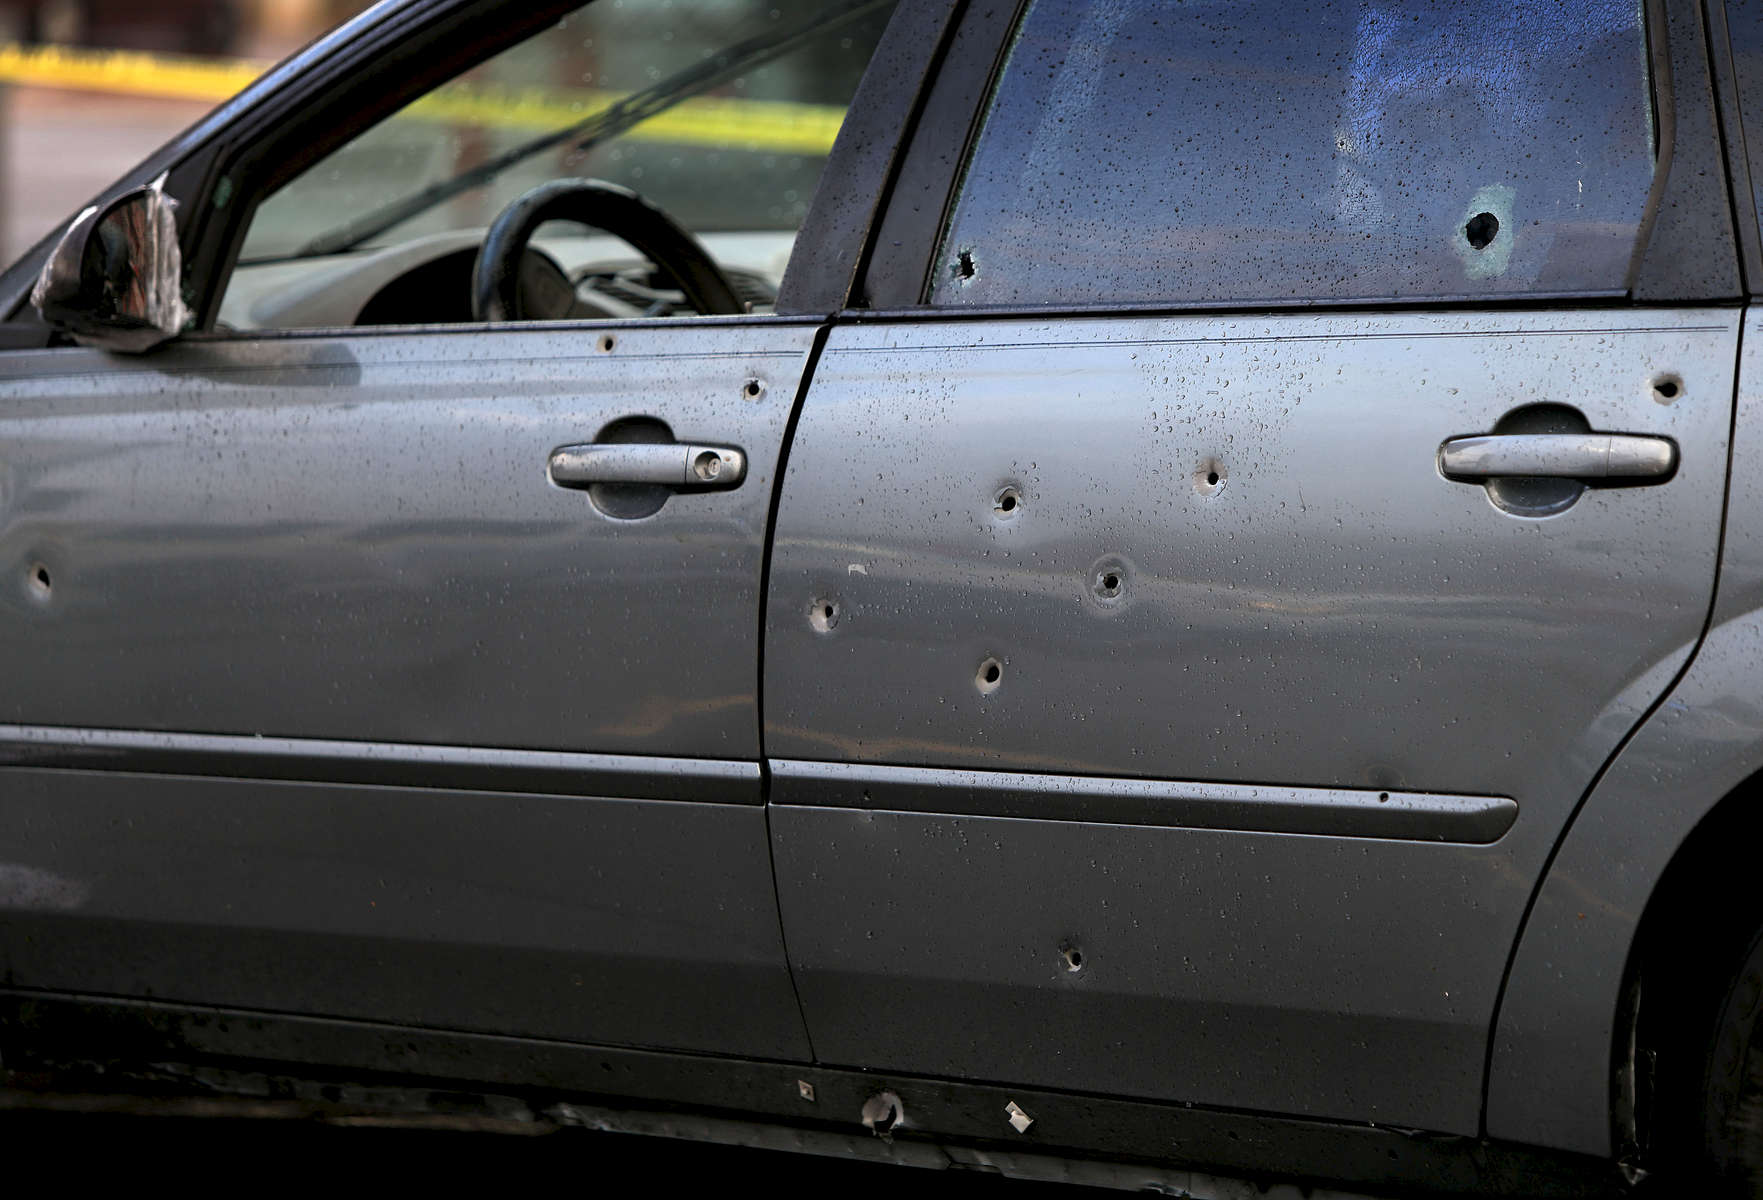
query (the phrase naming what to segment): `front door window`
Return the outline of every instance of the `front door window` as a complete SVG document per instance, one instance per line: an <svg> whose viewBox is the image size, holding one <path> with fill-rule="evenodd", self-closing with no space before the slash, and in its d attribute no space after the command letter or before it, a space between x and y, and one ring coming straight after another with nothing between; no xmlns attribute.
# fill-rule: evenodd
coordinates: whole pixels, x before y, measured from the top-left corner
<svg viewBox="0 0 1763 1200"><path fill-rule="evenodd" d="M698 238L750 312L769 310L834 137L893 6L880 0L825 6L802 0L688 0L660 5L597 0L419 99L328 155L258 205L223 302L220 322L231 329L468 321L470 269L486 229L509 202L536 186L557 179L600 179L632 190ZM574 288L574 304L551 315L594 319L688 314L678 288L628 245L604 231L557 224L543 229L533 244Z"/></svg>

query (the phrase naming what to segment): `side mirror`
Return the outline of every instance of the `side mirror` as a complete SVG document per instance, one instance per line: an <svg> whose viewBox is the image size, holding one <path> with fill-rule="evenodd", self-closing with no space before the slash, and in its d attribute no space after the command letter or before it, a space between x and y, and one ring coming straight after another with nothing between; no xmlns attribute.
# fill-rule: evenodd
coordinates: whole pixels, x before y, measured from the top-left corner
<svg viewBox="0 0 1763 1200"><path fill-rule="evenodd" d="M174 214L176 202L163 193L163 180L130 192L105 206L90 206L72 222L49 258L32 291L31 301L48 325L87 345L131 352L142 352L178 334L189 316L181 295L181 257Z"/></svg>

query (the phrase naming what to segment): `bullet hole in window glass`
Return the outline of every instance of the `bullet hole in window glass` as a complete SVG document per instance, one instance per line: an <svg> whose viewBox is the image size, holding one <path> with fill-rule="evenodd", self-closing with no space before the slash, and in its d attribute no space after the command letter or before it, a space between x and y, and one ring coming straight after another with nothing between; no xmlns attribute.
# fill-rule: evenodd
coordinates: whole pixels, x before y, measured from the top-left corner
<svg viewBox="0 0 1763 1200"><path fill-rule="evenodd" d="M962 174L928 299L935 305L1085 304L1451 297L1623 288L1650 194L1657 155L1643 6L1631 0L1581 0L1559 5L1440 5L1428 0L1309 0L1302 4L1244 5L1218 0L1172 5L1164 0L1029 0ZM967 277L965 256L983 245L985 281Z"/></svg>
<svg viewBox="0 0 1763 1200"><path fill-rule="evenodd" d="M1481 212L1472 217L1464 226L1464 235L1470 246L1476 250L1484 249L1491 244L1498 233L1500 226L1497 217L1489 212Z"/></svg>

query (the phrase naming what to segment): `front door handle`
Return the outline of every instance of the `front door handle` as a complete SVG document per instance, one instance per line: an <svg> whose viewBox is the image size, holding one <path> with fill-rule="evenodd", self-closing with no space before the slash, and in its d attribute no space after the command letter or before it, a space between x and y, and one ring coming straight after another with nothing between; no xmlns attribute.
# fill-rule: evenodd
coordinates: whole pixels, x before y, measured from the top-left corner
<svg viewBox="0 0 1763 1200"><path fill-rule="evenodd" d="M595 443L560 446L551 453L548 464L550 477L559 487L584 488L599 484L642 484L698 488L734 488L743 480L746 466L745 455L740 449L722 446L676 443Z"/></svg>
<svg viewBox="0 0 1763 1200"><path fill-rule="evenodd" d="M1663 479L1671 474L1677 463L1677 447L1670 439L1654 436L1596 433L1482 435L1449 439L1439 449L1440 472L1451 479L1483 479L1503 477L1542 477L1584 479Z"/></svg>

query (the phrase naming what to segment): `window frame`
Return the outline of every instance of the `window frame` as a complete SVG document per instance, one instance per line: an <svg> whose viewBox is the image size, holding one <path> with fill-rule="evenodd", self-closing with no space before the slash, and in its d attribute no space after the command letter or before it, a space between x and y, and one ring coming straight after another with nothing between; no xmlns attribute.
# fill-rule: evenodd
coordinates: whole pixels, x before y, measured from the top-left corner
<svg viewBox="0 0 1763 1200"><path fill-rule="evenodd" d="M1528 307L1735 301L1743 294L1718 118L1709 71L1708 37L1700 0L1644 0L1643 7L1658 137L1655 173L1625 287L1610 290L1533 292L1496 298L1468 294L1420 297L1226 302L1176 299L1045 305L1008 304L937 307L928 303L938 249L956 199L961 178L1027 0L976 0L965 14L906 151L852 306L871 315L910 315L915 318L976 319L1007 314L1046 316L1127 313Z"/></svg>
<svg viewBox="0 0 1763 1200"><path fill-rule="evenodd" d="M1726 148L1726 162L1746 291L1754 298L1763 290L1763 230L1759 229L1756 195L1751 162L1753 154L1746 128L1733 43L1724 0L1709 0L1706 9L1713 78L1718 101L1717 111ZM1750 123L1754 130L1763 120L1754 113Z"/></svg>

